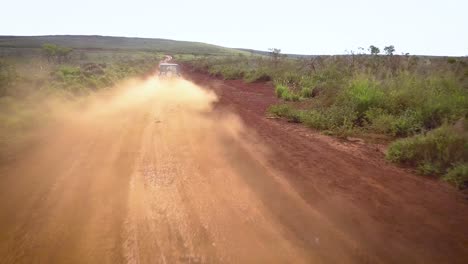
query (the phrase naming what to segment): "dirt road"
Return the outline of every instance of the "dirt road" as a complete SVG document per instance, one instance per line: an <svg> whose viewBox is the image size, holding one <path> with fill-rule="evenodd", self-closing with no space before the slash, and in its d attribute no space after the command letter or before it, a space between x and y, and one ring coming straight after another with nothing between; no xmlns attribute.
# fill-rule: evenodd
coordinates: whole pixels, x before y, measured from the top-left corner
<svg viewBox="0 0 468 264"><path fill-rule="evenodd" d="M385 163L379 152L360 144L342 143L290 124L265 118L263 114L267 105L275 101L271 88L263 84L245 85L237 81L225 82L208 79L204 75L194 74L188 76L199 86L187 81L160 81L152 79L124 84L112 94L99 97L80 108L63 111L61 122L48 131L43 143L16 161L0 168L0 263L465 263L468 258L468 204L465 198L450 187L412 175Z"/></svg>

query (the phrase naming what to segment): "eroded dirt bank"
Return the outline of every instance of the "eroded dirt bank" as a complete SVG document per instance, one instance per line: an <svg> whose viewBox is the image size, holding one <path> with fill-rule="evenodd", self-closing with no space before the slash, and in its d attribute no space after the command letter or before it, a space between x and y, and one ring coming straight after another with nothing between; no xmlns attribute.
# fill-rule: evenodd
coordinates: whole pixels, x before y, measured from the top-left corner
<svg viewBox="0 0 468 264"><path fill-rule="evenodd" d="M372 150L335 141L287 123L265 119L263 113L267 105L276 100L271 90L263 84L245 85L238 81L224 82L208 79L205 75L193 74L187 77L199 85L186 81L160 81L153 79L125 83L111 95L99 96L79 108L62 111L60 124L50 130L44 144L0 170L0 263L458 263L463 263L468 258L467 245L468 206L465 199L451 188L413 176L387 164Z"/></svg>

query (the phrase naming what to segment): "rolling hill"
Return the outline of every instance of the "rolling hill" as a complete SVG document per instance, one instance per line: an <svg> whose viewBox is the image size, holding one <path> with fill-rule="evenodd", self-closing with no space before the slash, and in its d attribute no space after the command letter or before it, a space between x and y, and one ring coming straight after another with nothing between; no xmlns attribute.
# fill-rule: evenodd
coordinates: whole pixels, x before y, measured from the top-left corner
<svg viewBox="0 0 468 264"><path fill-rule="evenodd" d="M139 38L117 37L90 35L53 35L49 36L0 36L0 48L40 48L43 44L48 43L55 44L61 46L77 49L112 50L124 50L147 51L152 51L170 53L182 53L205 54L228 54L245 53L247 52L214 45L197 42L180 41L165 39Z"/></svg>

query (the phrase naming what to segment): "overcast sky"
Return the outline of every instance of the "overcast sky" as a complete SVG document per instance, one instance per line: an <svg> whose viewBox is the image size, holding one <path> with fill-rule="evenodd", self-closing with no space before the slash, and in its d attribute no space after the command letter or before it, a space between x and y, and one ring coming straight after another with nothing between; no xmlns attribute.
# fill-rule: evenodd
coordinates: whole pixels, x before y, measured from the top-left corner
<svg viewBox="0 0 468 264"><path fill-rule="evenodd" d="M427 55L453 55L468 56L468 0L356 0L352 1L340 0L288 0L284 1L266 0L234 0L230 1L214 0L133 0L129 1L113 0L77 0L73 1L57 0L15 0L2 3L2 13L0 17L0 35L51 35L64 34L97 35L162 38L205 42L230 47L248 48L264 50L275 47L286 53L317 54L341 54L348 50L355 50L359 47L367 47L372 44L382 48L390 44L394 45L398 54L404 53Z"/></svg>

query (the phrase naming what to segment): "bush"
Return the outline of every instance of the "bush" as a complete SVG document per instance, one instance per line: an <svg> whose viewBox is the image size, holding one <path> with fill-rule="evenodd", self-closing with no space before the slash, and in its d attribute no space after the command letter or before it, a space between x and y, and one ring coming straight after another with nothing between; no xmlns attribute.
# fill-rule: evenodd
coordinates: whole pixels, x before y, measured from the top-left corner
<svg viewBox="0 0 468 264"><path fill-rule="evenodd" d="M386 93L386 98L383 106L389 113L398 114L410 110L416 113L421 122L421 126L426 129L432 129L440 126L445 122L453 122L466 115L468 107L468 98L466 92L456 78L450 74L434 75L430 77L426 77L408 73L402 73L395 77L387 80L384 85Z"/></svg>
<svg viewBox="0 0 468 264"><path fill-rule="evenodd" d="M468 163L463 163L455 166L448 170L448 172L441 179L452 184L458 188L461 189L468 187Z"/></svg>
<svg viewBox="0 0 468 264"><path fill-rule="evenodd" d="M297 122L295 123L301 122L301 115L300 111L293 109L290 105L284 104L281 104L277 105L273 105L268 108L267 112L279 117L283 117L287 119L292 122Z"/></svg>
<svg viewBox="0 0 468 264"><path fill-rule="evenodd" d="M247 82L267 81L271 81L272 79L271 75L270 74L265 71L267 70L258 69L260 70L251 70L245 73L244 76L244 80Z"/></svg>
<svg viewBox="0 0 468 264"><path fill-rule="evenodd" d="M340 131L340 134L345 131L351 131L355 125L358 119L358 114L353 107L345 106L334 105L330 107L323 110L322 111L327 124L326 129L337 131Z"/></svg>
<svg viewBox="0 0 468 264"><path fill-rule="evenodd" d="M352 106L359 115L363 116L366 111L372 107L377 107L382 106L385 98L385 94L377 82L370 78L366 76L360 76L353 79L349 87L342 92L339 104L344 105L348 105Z"/></svg>
<svg viewBox="0 0 468 264"><path fill-rule="evenodd" d="M300 74L296 72L289 71L286 71L282 72L277 72L276 75L275 82L283 84L289 86L293 87L297 86L300 82L302 78L301 74Z"/></svg>
<svg viewBox="0 0 468 264"><path fill-rule="evenodd" d="M417 166L417 170L420 174L428 176L440 174L440 168L436 166L436 165L426 161L424 161Z"/></svg>
<svg viewBox="0 0 468 264"><path fill-rule="evenodd" d="M349 109L337 107L333 107L320 110L300 110L294 109L291 105L283 104L271 106L267 111L279 117L283 117L289 120L289 121L302 123L306 126L314 129L327 130L336 134L342 135L349 134L353 129L353 122L357 117L356 113Z"/></svg>
<svg viewBox="0 0 468 264"><path fill-rule="evenodd" d="M297 94L293 92L286 86L281 84L277 84L275 87L275 92L278 98L285 99L283 100L290 101L298 101L300 100L300 96Z"/></svg>
<svg viewBox="0 0 468 264"><path fill-rule="evenodd" d="M300 119L302 123L308 127L316 129L329 129L330 126L328 121L324 115L320 111L314 110L307 110L309 111L305 111L300 115Z"/></svg>
<svg viewBox="0 0 468 264"><path fill-rule="evenodd" d="M290 101L299 101L301 98L298 94L294 93L290 93L289 96L284 98L285 100Z"/></svg>
<svg viewBox="0 0 468 264"><path fill-rule="evenodd" d="M313 96L313 88L307 87L303 87L300 92L301 97L306 98L314 97Z"/></svg>
<svg viewBox="0 0 468 264"><path fill-rule="evenodd" d="M466 162L468 161L468 137L466 133L461 133L452 127L445 125L423 135L417 135L410 138L401 139L394 142L390 145L386 155L387 159L393 162L401 163L419 167L421 171L426 172L430 171L436 173L444 172L455 164Z"/></svg>
<svg viewBox="0 0 468 264"><path fill-rule="evenodd" d="M244 73L241 69L233 67L225 67L227 68L223 68L221 72L222 75L225 80L229 80L242 79L244 75Z"/></svg>
<svg viewBox="0 0 468 264"><path fill-rule="evenodd" d="M289 88L286 86L279 84L275 86L275 93L278 98L283 98L284 93L285 94L288 94L289 92Z"/></svg>
<svg viewBox="0 0 468 264"><path fill-rule="evenodd" d="M219 76L226 80L242 79L245 73L243 69L234 65L214 65L209 71L210 74L214 76Z"/></svg>
<svg viewBox="0 0 468 264"><path fill-rule="evenodd" d="M365 112L365 116L369 124L369 128L373 131L378 133L385 134L393 136L404 136L413 135L420 131L422 127L421 121L417 113L410 110L405 111L405 112L398 116L391 114L387 113L384 109L378 108L372 108Z"/></svg>

